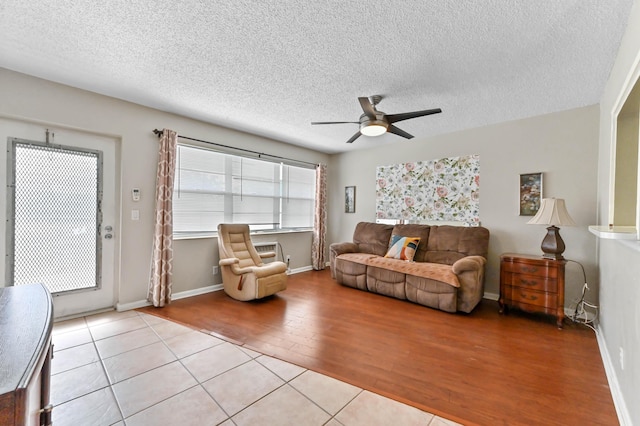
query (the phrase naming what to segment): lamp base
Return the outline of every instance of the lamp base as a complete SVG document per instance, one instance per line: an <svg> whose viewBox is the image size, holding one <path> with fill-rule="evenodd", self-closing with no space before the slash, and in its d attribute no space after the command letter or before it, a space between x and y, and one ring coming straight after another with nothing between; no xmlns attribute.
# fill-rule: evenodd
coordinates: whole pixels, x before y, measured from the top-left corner
<svg viewBox="0 0 640 426"><path fill-rule="evenodd" d="M549 259L560 260L564 260L564 257L562 255L565 249L565 245L563 240L559 233L559 228L553 225L547 228L547 234L542 242L541 248L544 253L543 258Z"/></svg>

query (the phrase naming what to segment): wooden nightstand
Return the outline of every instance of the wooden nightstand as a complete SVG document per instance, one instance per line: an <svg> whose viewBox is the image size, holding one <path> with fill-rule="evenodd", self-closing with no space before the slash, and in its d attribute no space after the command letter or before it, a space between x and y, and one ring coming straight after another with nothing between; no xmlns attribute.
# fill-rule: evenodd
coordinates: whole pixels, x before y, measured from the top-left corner
<svg viewBox="0 0 640 426"><path fill-rule="evenodd" d="M506 253L501 256L500 279L500 297L499 302L501 314L513 307L529 312L540 312L556 316L558 329L563 327L564 311L565 260L546 259L540 256L521 254Z"/></svg>

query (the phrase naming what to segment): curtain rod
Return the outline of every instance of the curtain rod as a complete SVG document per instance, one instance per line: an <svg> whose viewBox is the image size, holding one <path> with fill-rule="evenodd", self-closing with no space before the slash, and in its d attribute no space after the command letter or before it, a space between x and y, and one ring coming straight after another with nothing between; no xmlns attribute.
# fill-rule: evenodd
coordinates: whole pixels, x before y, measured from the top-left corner
<svg viewBox="0 0 640 426"><path fill-rule="evenodd" d="M242 148L240 148L222 144L204 140L178 135L179 138L194 141L226 148L254 154L259 156L257 157L266 156L271 158L284 160L303 164L312 165L317 168L318 164L310 162L288 158L259 152ZM153 133L160 137L164 131L158 129L154 129Z"/></svg>

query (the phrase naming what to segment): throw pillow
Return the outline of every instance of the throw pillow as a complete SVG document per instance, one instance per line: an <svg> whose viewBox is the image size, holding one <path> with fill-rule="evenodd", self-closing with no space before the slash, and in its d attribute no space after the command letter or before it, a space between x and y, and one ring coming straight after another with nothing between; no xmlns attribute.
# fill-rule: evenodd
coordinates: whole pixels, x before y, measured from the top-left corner
<svg viewBox="0 0 640 426"><path fill-rule="evenodd" d="M415 237L405 237L397 235L392 235L388 251L385 256L387 258L394 258L409 261L413 261L418 246L421 238Z"/></svg>

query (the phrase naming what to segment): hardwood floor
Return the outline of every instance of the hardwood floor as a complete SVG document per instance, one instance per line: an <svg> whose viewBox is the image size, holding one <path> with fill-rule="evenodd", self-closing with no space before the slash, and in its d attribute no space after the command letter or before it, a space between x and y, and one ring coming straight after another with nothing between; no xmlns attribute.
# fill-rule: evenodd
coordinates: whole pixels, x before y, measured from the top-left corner
<svg viewBox="0 0 640 426"><path fill-rule="evenodd" d="M342 286L331 279L329 270L300 273L289 277L288 289L264 300L249 302L234 301L221 291L175 301L164 308L143 308L139 310L215 333L258 351L302 366L465 424L614 425L618 422L594 332L584 326L568 323L563 330L557 330L553 317L535 316L513 311L508 315L499 315L497 302L485 300L470 314L450 314L407 302Z"/></svg>

